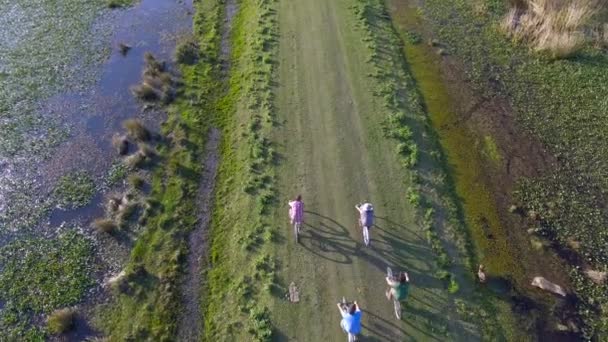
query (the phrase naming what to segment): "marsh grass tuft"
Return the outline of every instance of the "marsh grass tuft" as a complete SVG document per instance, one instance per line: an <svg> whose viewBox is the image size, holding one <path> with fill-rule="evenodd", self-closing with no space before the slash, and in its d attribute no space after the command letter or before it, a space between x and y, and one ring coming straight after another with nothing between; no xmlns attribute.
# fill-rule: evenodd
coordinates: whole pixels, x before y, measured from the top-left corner
<svg viewBox="0 0 608 342"><path fill-rule="evenodd" d="M605 2L594 0L528 0L517 2L504 18L501 27L514 40L528 44L536 51L548 53L553 58L566 58L572 56L584 47L585 43L590 37L586 35L592 20L602 10L602 6L605 6Z"/></svg>
<svg viewBox="0 0 608 342"><path fill-rule="evenodd" d="M118 154L121 155L125 155L128 151L129 143L127 137L122 135L116 134L112 137L112 145L115 149Z"/></svg>
<svg viewBox="0 0 608 342"><path fill-rule="evenodd" d="M151 102L160 100L165 104L169 104L175 99L176 89L179 84L179 82L168 72L166 62L157 60L151 52L146 52L144 59L146 63L142 77L142 83L131 88L133 95L142 100Z"/></svg>
<svg viewBox="0 0 608 342"><path fill-rule="evenodd" d="M194 36L188 36L183 38L178 42L174 55L175 60L177 63L189 65L195 64L200 55L200 47Z"/></svg>
<svg viewBox="0 0 608 342"><path fill-rule="evenodd" d="M117 227L116 223L113 220L109 219L101 218L93 221L93 225L94 227L98 232L110 234L116 231Z"/></svg>
<svg viewBox="0 0 608 342"><path fill-rule="evenodd" d="M118 44L118 47L119 51L122 56L126 56L129 51L130 51L131 47L130 45L126 44L121 42L121 43Z"/></svg>
<svg viewBox="0 0 608 342"><path fill-rule="evenodd" d="M50 333L54 334L58 334L65 333L73 327L73 323L75 315L74 310L67 308L56 310L48 316L47 327Z"/></svg>
<svg viewBox="0 0 608 342"><path fill-rule="evenodd" d="M128 181L131 186L136 189L142 189L145 183L144 178L137 174L133 174L128 177Z"/></svg>
<svg viewBox="0 0 608 342"><path fill-rule="evenodd" d="M140 120L136 119L128 119L123 122L123 126L127 131L128 135L134 139L141 142L149 141L151 138L151 133Z"/></svg>

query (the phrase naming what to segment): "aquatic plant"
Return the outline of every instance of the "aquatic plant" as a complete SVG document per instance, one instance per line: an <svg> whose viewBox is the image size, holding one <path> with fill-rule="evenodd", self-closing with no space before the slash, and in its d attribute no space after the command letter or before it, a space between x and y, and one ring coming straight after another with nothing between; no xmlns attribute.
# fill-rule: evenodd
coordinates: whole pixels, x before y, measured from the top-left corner
<svg viewBox="0 0 608 342"><path fill-rule="evenodd" d="M0 300L21 311L49 312L60 307L74 304L81 300L85 293L93 284L91 273L93 261L91 243L82 235L71 230L54 239L40 238L24 239L10 243L0 249L0 263L3 267L0 273Z"/></svg>
<svg viewBox="0 0 608 342"><path fill-rule="evenodd" d="M58 206L65 209L72 209L84 206L89 203L95 193L96 189L94 182L90 175L84 171L76 171L61 177L53 192L53 196Z"/></svg>

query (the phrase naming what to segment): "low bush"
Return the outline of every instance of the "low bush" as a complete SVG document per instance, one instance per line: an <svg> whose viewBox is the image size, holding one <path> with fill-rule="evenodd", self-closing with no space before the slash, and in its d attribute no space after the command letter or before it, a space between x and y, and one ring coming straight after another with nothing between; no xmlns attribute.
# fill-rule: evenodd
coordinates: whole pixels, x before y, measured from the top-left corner
<svg viewBox="0 0 608 342"><path fill-rule="evenodd" d="M49 315L47 322L47 327L50 333L55 334L60 334L66 332L72 328L75 314L73 310L67 308L56 310Z"/></svg>

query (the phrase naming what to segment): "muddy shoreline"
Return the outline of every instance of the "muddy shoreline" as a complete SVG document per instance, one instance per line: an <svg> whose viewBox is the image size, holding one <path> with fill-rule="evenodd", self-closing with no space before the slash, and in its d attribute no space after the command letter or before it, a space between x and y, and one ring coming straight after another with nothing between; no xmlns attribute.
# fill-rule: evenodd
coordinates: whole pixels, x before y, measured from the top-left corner
<svg viewBox="0 0 608 342"><path fill-rule="evenodd" d="M513 199L512 194L516 181L521 177L535 177L554 167L558 161L543 148L539 141L525 134L515 121L514 114L506 98L502 96L499 89L493 89L494 96L489 98L473 90L463 65L454 57L447 54L445 48L428 27L417 15L403 14L404 11L416 12L416 1L393 1L393 14L398 13L394 20L401 28L420 34L422 40L414 49L432 61L441 73L441 81L445 86L450 107L448 116L438 120L431 120L448 157L448 170L454 177L459 198L463 197L465 211L477 204L471 202L491 200L492 206L481 206L495 212L496 220L492 224L492 212L478 211L465 213L468 226L475 225L479 231L473 234L474 242L481 263L486 263L488 257L492 257L491 251L498 248L513 261L505 264L505 269L487 269L488 277L493 278L490 283L501 283L501 289L490 289L511 303L511 309L518 316L531 318L533 322L527 322L527 330L536 332L540 337L569 338L569 333L553 334L556 324L570 318L573 304L571 300L560 299L530 286L532 278L540 275L569 289L570 281L563 260L558 257L555 252L547 248L534 248L527 230L533 225L528 218L512 211ZM476 159L481 167L473 172L462 169L463 164L455 163L453 158L463 158L462 148L470 150L465 153L468 158ZM473 175L476 189L483 189L478 194L475 189L459 187L458 182ZM468 146L449 145L450 141L467 142ZM548 312L556 307L553 318ZM474 192L466 195L469 190Z"/></svg>

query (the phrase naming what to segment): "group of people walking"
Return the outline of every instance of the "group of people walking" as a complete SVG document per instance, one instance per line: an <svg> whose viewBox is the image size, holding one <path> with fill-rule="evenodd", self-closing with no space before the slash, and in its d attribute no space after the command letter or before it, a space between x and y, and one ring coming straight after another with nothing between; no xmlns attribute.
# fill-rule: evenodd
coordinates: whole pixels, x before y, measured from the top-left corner
<svg viewBox="0 0 608 342"><path fill-rule="evenodd" d="M361 322L362 312L356 300L351 305L344 305L344 303L338 303L338 307L340 311L342 318L340 325L344 332L350 335L355 336L361 332ZM401 272L398 276L394 277L387 276L385 280L389 287L385 293L388 300L391 301L395 300L400 302L406 299L409 293L409 284L410 280L407 272ZM355 206L359 213L359 224L363 231L364 240L367 240L365 245L369 245L369 231L374 223L374 211L371 203L363 203ZM289 213L291 224L296 230L296 234L299 234L301 225L302 225L304 216L304 206L301 195L297 195L296 199L288 202L290 208Z"/></svg>

